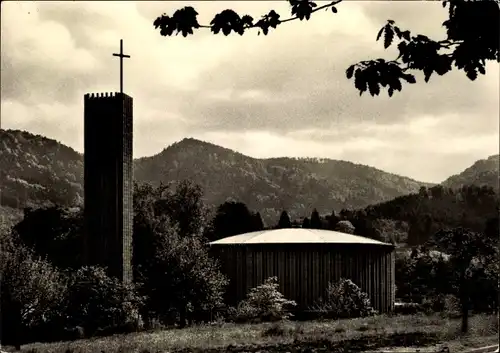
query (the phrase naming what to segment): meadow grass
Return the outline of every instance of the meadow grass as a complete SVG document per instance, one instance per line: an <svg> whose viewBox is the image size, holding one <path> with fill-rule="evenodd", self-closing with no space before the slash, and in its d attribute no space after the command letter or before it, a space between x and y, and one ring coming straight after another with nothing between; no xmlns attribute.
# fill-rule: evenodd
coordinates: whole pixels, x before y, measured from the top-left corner
<svg viewBox="0 0 500 353"><path fill-rule="evenodd" d="M203 325L181 329L161 330L74 341L43 344L39 343L22 346L22 352L53 353L79 352L84 353L98 352L113 353L136 352L140 353L155 352L173 352L177 351L188 352L268 352L303 351L301 347L308 347L305 351L341 351L347 347L367 351L387 347L419 346L426 347L444 343L457 348L481 346L498 343L498 321L496 316L477 315L470 318L470 332L465 336L460 335L460 319L448 319L437 316L413 315L388 317L383 315L367 318L321 321L291 321L276 323L246 324L222 324L218 326Z"/></svg>

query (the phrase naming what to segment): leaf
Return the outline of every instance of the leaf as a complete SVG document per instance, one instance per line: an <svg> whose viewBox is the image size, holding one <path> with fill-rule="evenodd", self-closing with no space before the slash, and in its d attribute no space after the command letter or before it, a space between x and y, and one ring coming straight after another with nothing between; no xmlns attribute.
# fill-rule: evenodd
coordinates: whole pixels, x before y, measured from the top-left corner
<svg viewBox="0 0 500 353"><path fill-rule="evenodd" d="M332 5L331 10L333 13L337 13L338 11L336 7L334 5L333 7Z"/></svg>
<svg viewBox="0 0 500 353"><path fill-rule="evenodd" d="M310 0L289 0L289 2L292 7L291 13L296 16L300 21L305 20L303 19L309 20L314 7L317 7L317 4Z"/></svg>
<svg viewBox="0 0 500 353"><path fill-rule="evenodd" d="M391 85L392 88L400 92L402 90L402 86L400 80L397 78L395 78Z"/></svg>
<svg viewBox="0 0 500 353"><path fill-rule="evenodd" d="M380 87L378 83L372 79L368 82L369 91L372 96L378 96L380 92Z"/></svg>
<svg viewBox="0 0 500 353"><path fill-rule="evenodd" d="M242 24L248 26L252 26L253 24L253 20L254 20L252 16L248 15L244 15L241 19Z"/></svg>
<svg viewBox="0 0 500 353"><path fill-rule="evenodd" d="M377 35L376 40L377 41L379 40L385 28L385 27L386 26L382 27L379 31Z"/></svg>
<svg viewBox="0 0 500 353"><path fill-rule="evenodd" d="M364 76L365 76L363 71L361 70L357 70L355 76L354 75L355 80L354 81L355 87L360 91L360 95L361 97L362 93L366 91L367 87L366 88L367 83Z"/></svg>
<svg viewBox="0 0 500 353"><path fill-rule="evenodd" d="M437 74L441 76L445 74L451 70L452 66L452 58L449 57L445 55L441 55L443 56L439 56L435 63L435 65L434 69Z"/></svg>
<svg viewBox="0 0 500 353"><path fill-rule="evenodd" d="M351 79L352 78L355 66L356 65L351 65L351 67L350 65L346 71L346 73L347 79Z"/></svg>
<svg viewBox="0 0 500 353"><path fill-rule="evenodd" d="M388 92L389 97L393 97L392 96L394 92L393 88L391 87L389 87Z"/></svg>
<svg viewBox="0 0 500 353"><path fill-rule="evenodd" d="M402 33L400 29L396 26L394 26L394 30L399 39L401 39L402 35Z"/></svg>
<svg viewBox="0 0 500 353"><path fill-rule="evenodd" d="M401 34L401 35L404 39L409 41L410 39L410 31L408 30L404 31Z"/></svg>
<svg viewBox="0 0 500 353"><path fill-rule="evenodd" d="M392 43L394 36L394 32L392 27L388 24L385 26L384 37L384 48L387 49Z"/></svg>
<svg viewBox="0 0 500 353"><path fill-rule="evenodd" d="M161 19L159 16L154 22L153 24L156 30L160 25L161 21Z"/></svg>
<svg viewBox="0 0 500 353"><path fill-rule="evenodd" d="M406 42L402 41L398 44L398 46L397 47L399 51L399 57L403 58L404 59L408 50L407 51L408 45ZM402 61L405 62L405 60Z"/></svg>
<svg viewBox="0 0 500 353"><path fill-rule="evenodd" d="M427 66L423 68L424 75L424 79L426 83L428 82L434 70L431 67Z"/></svg>
<svg viewBox="0 0 500 353"><path fill-rule="evenodd" d="M416 82L416 80L414 76L410 74L403 74L401 77L407 82L411 84L415 84Z"/></svg>
<svg viewBox="0 0 500 353"><path fill-rule="evenodd" d="M267 15L266 14L269 25L273 28L276 28L277 26L280 22L279 17L280 19L280 15L273 10L271 10Z"/></svg>
<svg viewBox="0 0 500 353"><path fill-rule="evenodd" d="M475 68L466 68L465 71L466 71L466 75L469 79L473 81L477 79L477 75L478 76L476 71Z"/></svg>

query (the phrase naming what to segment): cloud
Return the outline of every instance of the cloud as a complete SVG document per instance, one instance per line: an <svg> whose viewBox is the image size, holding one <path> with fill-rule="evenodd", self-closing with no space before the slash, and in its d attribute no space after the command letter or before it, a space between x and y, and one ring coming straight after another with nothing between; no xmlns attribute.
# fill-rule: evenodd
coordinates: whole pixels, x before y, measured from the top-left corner
<svg viewBox="0 0 500 353"><path fill-rule="evenodd" d="M339 13L319 12L309 21L288 22L265 36L253 32L246 35L216 36L204 29L187 38L160 36L151 23L163 12L170 13L181 7L191 5L197 9L201 23L207 24L216 13L227 8L258 18L273 8L285 18L290 10L284 1L196 2L3 2L1 16L2 128L20 128L54 138L81 151L83 128L83 94L90 92L116 91L118 87L118 59L111 55L119 50L119 39L124 39L124 51L132 57L125 60L125 91L134 98L134 156L151 155L185 136L197 137L258 157L283 155L294 156L316 156L351 160L423 180L439 181L462 170L476 160L498 152L499 82L498 64L487 65L487 75L471 83L462 72L454 72L442 77L433 77L427 85L419 75L419 84L406 87L392 98L360 96L345 75L345 70L351 64L364 59L395 56L394 48L387 51L374 38L387 19L393 19L400 27L441 39L445 34L441 25L447 14L439 2L345 2L338 5Z"/></svg>
<svg viewBox="0 0 500 353"><path fill-rule="evenodd" d="M431 116L425 116L414 120L408 124L400 123L391 125L365 124L360 127L348 125L336 130L305 129L293 131L284 135L277 132L248 131L229 134L223 131L201 133L195 136L203 140L218 144L258 158L277 157L283 156L285 151L286 155L298 157L314 157L347 160L373 166L386 171L411 177L417 180L440 182L447 178L450 174L443 174L443 169L462 171L456 168L457 164L463 164L464 159L470 164L480 158L486 157L484 151L498 151L498 128L481 135L460 136L448 131L441 134L430 135L429 130L442 129L443 121ZM395 164L395 159L401 163ZM465 164L464 169L470 165Z"/></svg>

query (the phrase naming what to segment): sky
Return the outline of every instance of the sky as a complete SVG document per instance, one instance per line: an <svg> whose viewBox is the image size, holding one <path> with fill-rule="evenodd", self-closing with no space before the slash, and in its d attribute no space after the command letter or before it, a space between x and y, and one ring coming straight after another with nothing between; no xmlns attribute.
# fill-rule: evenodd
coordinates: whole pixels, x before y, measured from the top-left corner
<svg viewBox="0 0 500 353"><path fill-rule="evenodd" d="M425 182L440 182L477 161L499 152L499 63L489 63L485 74L472 83L463 72L454 71L442 77L434 76L427 85L417 73L417 85L405 86L390 99L385 92L377 97L359 93L345 76L347 66L362 60L395 57L395 49L384 50L382 43L375 40L378 30L391 18L402 28L438 39L445 38L445 30L441 25L448 14L439 1L347 1L337 5L338 13L318 11L309 22L291 21L265 36L253 31L241 37L233 34L227 37L201 29L192 36L162 37L152 24L161 13L172 14L177 9L190 5L199 12L199 23L208 24L215 14L227 8L258 18L273 8L285 18L290 16L288 2L257 1L77 2L19 2L7 1L1 3L1 128L25 130L55 139L83 153L83 97L86 93L119 91L119 59L111 55L119 51L119 40L124 39L124 52L132 57L124 62L124 92L134 98L134 157L151 156L187 136L216 144L258 158L286 156L340 159L368 165Z"/></svg>

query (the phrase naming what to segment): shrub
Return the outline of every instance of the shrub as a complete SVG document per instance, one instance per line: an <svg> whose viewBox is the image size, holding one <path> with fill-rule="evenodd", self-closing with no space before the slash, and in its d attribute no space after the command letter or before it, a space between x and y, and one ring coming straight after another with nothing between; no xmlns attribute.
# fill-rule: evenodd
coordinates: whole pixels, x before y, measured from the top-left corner
<svg viewBox="0 0 500 353"><path fill-rule="evenodd" d="M426 311L431 313L436 312L440 313L447 317L459 317L461 314L461 308L459 300L454 295L448 294L437 294L439 295L432 296L425 298L423 302L423 306L426 310Z"/></svg>
<svg viewBox="0 0 500 353"><path fill-rule="evenodd" d="M279 286L277 277L271 277L266 279L263 284L250 290L246 299L239 303L237 308L229 309L229 315L231 319L237 322L270 321L274 321L285 320L291 317L291 314L288 312L287 307L297 305L294 301L287 300L279 290Z"/></svg>
<svg viewBox="0 0 500 353"><path fill-rule="evenodd" d="M3 343L17 345L38 339L37 335L48 340L60 320L66 289L65 276L52 266L49 262L34 255L32 251L26 248L13 233L0 234L0 277L2 284L0 288L0 294L2 310L1 325L2 336L7 338Z"/></svg>
<svg viewBox="0 0 500 353"><path fill-rule="evenodd" d="M138 296L133 285L122 282L116 278L109 278L103 269L98 267L83 267L77 271L71 280L68 290L68 304L66 312L67 323L69 327L82 327L87 337L95 335L104 335L129 332L139 330L142 324L139 314L139 310L142 303L142 298Z"/></svg>
<svg viewBox="0 0 500 353"><path fill-rule="evenodd" d="M327 288L325 297L320 299L312 309L319 312L323 318L347 318L371 316L376 314L376 312L371 306L370 300L367 294L361 291L359 287L350 280L341 278L337 283L329 283Z"/></svg>
<svg viewBox="0 0 500 353"><path fill-rule="evenodd" d="M355 230L355 228L351 222L347 220L343 220L341 221L340 221L336 224L335 229L337 231L350 234L354 234Z"/></svg>

